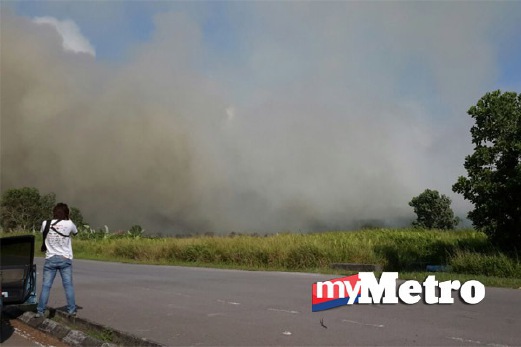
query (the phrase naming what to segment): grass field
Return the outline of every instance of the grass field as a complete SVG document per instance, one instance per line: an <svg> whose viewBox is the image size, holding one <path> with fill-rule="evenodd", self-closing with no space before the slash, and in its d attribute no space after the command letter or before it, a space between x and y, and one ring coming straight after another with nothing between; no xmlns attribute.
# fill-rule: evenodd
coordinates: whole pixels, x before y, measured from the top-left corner
<svg viewBox="0 0 521 347"><path fill-rule="evenodd" d="M294 233L283 233L265 236L240 235L228 236L201 236L185 238L164 237L156 238L125 234L117 235L106 232L90 232L82 231L73 241L75 258L154 264L199 266L261 270L318 272L335 274L340 272L329 267L333 263L360 263L381 265L384 271L398 271L403 279L419 279L428 275L425 271L427 265L441 265L449 267L450 272L436 274L438 278L462 279L478 279L486 285L521 288L521 263L519 258L508 257L492 247L483 233L472 230L444 231L411 229L371 229L358 231L310 233L306 234ZM41 236L37 234L37 244L41 243ZM38 249L35 255L41 255Z"/></svg>

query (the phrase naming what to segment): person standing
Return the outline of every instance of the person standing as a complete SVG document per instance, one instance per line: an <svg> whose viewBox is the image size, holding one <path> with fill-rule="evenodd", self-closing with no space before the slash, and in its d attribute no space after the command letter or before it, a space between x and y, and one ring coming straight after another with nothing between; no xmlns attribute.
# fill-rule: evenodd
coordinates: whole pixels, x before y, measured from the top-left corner
<svg viewBox="0 0 521 347"><path fill-rule="evenodd" d="M42 248L46 253L43 274L42 288L37 309L36 317L43 317L49 298L51 288L57 272L59 270L67 301L67 313L72 316L76 316L77 310L74 291L72 271L72 265L73 253L72 248L71 235L76 235L78 232L76 225L69 219L69 209L66 203L58 203L53 210L53 219L42 223L41 231L44 235L44 240ZM50 223L46 232L46 223Z"/></svg>

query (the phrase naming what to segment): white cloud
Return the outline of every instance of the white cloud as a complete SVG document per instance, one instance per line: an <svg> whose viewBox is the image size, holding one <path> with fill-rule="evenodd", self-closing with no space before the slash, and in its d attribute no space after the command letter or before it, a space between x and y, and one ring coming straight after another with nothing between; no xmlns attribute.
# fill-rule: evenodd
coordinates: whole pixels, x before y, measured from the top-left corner
<svg viewBox="0 0 521 347"><path fill-rule="evenodd" d="M65 20L61 21L52 17L36 17L33 21L38 24L49 25L55 28L62 38L62 45L64 50L76 53L86 53L95 56L95 49L86 37L82 34L80 29L74 21L70 20Z"/></svg>

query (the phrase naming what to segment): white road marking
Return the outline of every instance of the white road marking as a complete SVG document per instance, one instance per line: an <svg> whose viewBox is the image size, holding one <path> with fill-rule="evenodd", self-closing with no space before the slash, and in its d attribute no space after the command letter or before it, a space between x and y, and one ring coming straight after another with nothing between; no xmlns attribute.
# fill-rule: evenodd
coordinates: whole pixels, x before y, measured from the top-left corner
<svg viewBox="0 0 521 347"><path fill-rule="evenodd" d="M361 325L374 327L378 328L382 328L385 326L381 324L370 324L358 322L357 321L347 320L346 321L345 319L341 321L344 322L356 324Z"/></svg>
<svg viewBox="0 0 521 347"><path fill-rule="evenodd" d="M468 339L457 337L446 337L449 339L454 340L459 342L472 343L480 345L482 345L494 347L508 347L508 345L499 344L491 343L487 343L475 340Z"/></svg>
<svg viewBox="0 0 521 347"><path fill-rule="evenodd" d="M281 334L288 336L292 335L293 334L289 331L285 331Z"/></svg>
<svg viewBox="0 0 521 347"><path fill-rule="evenodd" d="M224 303L231 305L241 305L240 303L236 302L227 301L223 300L217 300L217 302Z"/></svg>
<svg viewBox="0 0 521 347"><path fill-rule="evenodd" d="M222 313L208 313L207 315L208 317L223 316L226 314Z"/></svg>
<svg viewBox="0 0 521 347"><path fill-rule="evenodd" d="M293 314L299 314L300 312L298 311L282 309L273 308L269 308L266 310L270 311L283 312Z"/></svg>

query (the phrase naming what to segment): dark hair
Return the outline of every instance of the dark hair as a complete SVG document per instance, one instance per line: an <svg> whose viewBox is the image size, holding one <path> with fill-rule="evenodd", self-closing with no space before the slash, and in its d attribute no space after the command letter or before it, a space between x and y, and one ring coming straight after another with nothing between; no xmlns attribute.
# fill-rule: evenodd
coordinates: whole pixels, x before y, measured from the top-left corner
<svg viewBox="0 0 521 347"><path fill-rule="evenodd" d="M65 220L69 220L69 208L67 204L63 203L59 203L54 207L53 212L53 218L56 219Z"/></svg>

